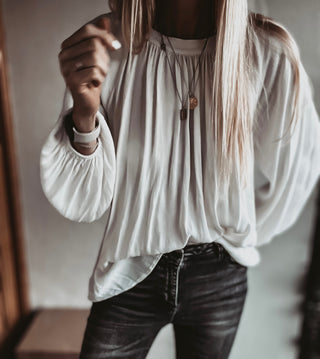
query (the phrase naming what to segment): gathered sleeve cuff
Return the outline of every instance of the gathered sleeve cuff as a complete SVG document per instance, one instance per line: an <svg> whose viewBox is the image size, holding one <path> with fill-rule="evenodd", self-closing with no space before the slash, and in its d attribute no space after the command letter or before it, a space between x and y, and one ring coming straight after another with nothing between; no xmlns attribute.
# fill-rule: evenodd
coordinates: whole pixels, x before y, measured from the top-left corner
<svg viewBox="0 0 320 359"><path fill-rule="evenodd" d="M61 214L68 219L79 222L91 222L100 218L110 205L112 200L116 173L116 165L114 144L110 130L104 117L99 111L96 117L100 123L101 131L98 140L98 144L95 152L90 155L82 155L73 148L71 144L65 128L65 120L67 115L72 111L72 107L68 109L63 109L58 121L46 141L41 151L40 164L40 174L42 187L45 194L49 201L57 210ZM66 100L64 106L66 106Z"/></svg>
<svg viewBox="0 0 320 359"><path fill-rule="evenodd" d="M310 195L319 178L320 170L320 127L319 118L313 102L313 96L308 77L300 63L300 91L298 115L294 126L292 126L288 137L287 131L290 127L294 100L293 79L293 71L291 63L283 54L277 63L272 63L266 74L266 95L269 101L260 112L258 119L257 133L255 147L255 178L256 184L255 193L258 245L266 244L275 236L286 230L294 224Z"/></svg>

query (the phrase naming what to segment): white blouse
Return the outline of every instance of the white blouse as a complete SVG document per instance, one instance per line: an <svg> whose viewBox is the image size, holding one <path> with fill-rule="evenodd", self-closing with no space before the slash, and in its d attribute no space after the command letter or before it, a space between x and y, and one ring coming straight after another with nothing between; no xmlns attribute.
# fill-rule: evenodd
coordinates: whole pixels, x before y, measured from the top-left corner
<svg viewBox="0 0 320 359"><path fill-rule="evenodd" d="M320 126L307 76L302 66L300 114L293 134L288 142L278 141L285 133L290 121L293 102L293 72L291 64L284 52L280 41L261 34L254 39L257 101L255 116L258 130L254 130L254 158L249 169L250 176L244 189L237 176L233 176L229 187L223 191L218 189L213 162L214 147L212 122L210 118L211 84L216 37L209 38L202 57L195 93L200 103L194 111L194 117L180 121L180 104L177 92L186 94L186 83L190 83L205 41L170 38L177 58L165 38L167 57L161 47L161 35L153 29L151 36L142 52L132 58L132 66L128 64L128 54L125 48L112 52L110 68L101 94L108 119L98 112L97 117L102 127L97 150L88 156L78 153L71 145L64 128L64 117L72 108L72 98L67 91L60 117L44 145L41 155L41 182L47 198L62 215L74 221L91 222L105 215L107 225L89 288L89 299L99 301L127 290L146 277L153 269L163 253L183 248L186 244L216 242L222 244L235 260L246 266L256 265L259 261L258 246L266 243L293 224L309 196L320 174ZM122 35L115 31L120 41Z"/></svg>

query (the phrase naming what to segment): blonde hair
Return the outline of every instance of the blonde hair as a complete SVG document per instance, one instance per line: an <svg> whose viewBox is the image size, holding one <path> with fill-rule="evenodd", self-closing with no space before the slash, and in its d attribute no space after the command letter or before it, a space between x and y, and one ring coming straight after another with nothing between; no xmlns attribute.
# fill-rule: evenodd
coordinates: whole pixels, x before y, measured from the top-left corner
<svg viewBox="0 0 320 359"><path fill-rule="evenodd" d="M251 75L253 53L251 49L251 43L252 35L259 31L263 31L280 39L283 43L294 70L294 80L295 96L291 124L293 123L297 113L299 97L299 82L300 76L298 51L292 38L284 28L269 18L258 14L248 13L247 0L216 0L215 4L216 28L217 33L212 96L213 101L212 112L212 117L214 129L213 139L215 144L214 160L216 165L219 182L223 184L228 184L236 164L240 164L237 172L245 184L247 179L248 169L252 155L252 133L253 123ZM138 53L143 48L152 27L155 13L155 0L109 0L109 6L121 22L124 41L130 49L131 54Z"/></svg>
<svg viewBox="0 0 320 359"><path fill-rule="evenodd" d="M249 16L249 20L251 28L256 32L261 31L279 39L282 42L285 53L289 60L290 60L293 71L294 83L294 98L292 111L292 115L289 128L286 130L285 138L291 137L288 136L290 129L295 127L299 109L300 87L300 57L299 50L296 43L290 34L283 26L276 22L272 19L268 17L258 14L251 13Z"/></svg>

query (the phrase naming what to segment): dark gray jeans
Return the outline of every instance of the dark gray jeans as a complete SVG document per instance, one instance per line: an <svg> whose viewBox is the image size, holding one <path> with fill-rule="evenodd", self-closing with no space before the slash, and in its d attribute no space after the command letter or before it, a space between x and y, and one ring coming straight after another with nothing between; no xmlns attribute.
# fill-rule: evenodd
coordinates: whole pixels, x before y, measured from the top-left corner
<svg viewBox="0 0 320 359"><path fill-rule="evenodd" d="M179 250L163 255L156 267L148 277L133 288L125 292L104 301L93 303L85 332L80 359L96 359L117 358L136 359L145 358L154 339L161 328L169 323L173 324L175 334L177 359L224 359L228 358L236 333L241 315L247 291L247 269L234 261L220 244L211 244L192 245Z"/></svg>

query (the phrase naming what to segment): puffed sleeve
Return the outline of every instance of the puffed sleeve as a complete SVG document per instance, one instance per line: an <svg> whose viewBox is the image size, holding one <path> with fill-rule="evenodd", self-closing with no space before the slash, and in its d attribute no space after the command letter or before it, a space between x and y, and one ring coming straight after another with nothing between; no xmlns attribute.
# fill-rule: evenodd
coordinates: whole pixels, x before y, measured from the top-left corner
<svg viewBox="0 0 320 359"><path fill-rule="evenodd" d="M116 168L115 161L115 151L113 139L108 126L102 114L99 111L96 116L100 123L101 131L98 141L98 146L93 154L86 156L79 153L72 147L66 131L64 121L67 115L72 109L72 98L67 90L64 100L63 108L60 116L54 128L49 135L42 149L40 159L40 177L43 190L50 203L65 217L71 220L81 222L91 222L100 218L110 205L113 195Z"/></svg>
<svg viewBox="0 0 320 359"><path fill-rule="evenodd" d="M269 63L265 76L265 89L264 96L268 99L260 109L258 119L255 144L255 198L258 241L258 246L267 243L275 236L286 230L295 222L319 178L320 170L320 127L319 118L313 102L313 96L309 80L302 65L300 63L300 88L299 115L289 137L286 134L291 121L294 99L293 80L294 78L292 64L284 54L280 54Z"/></svg>

